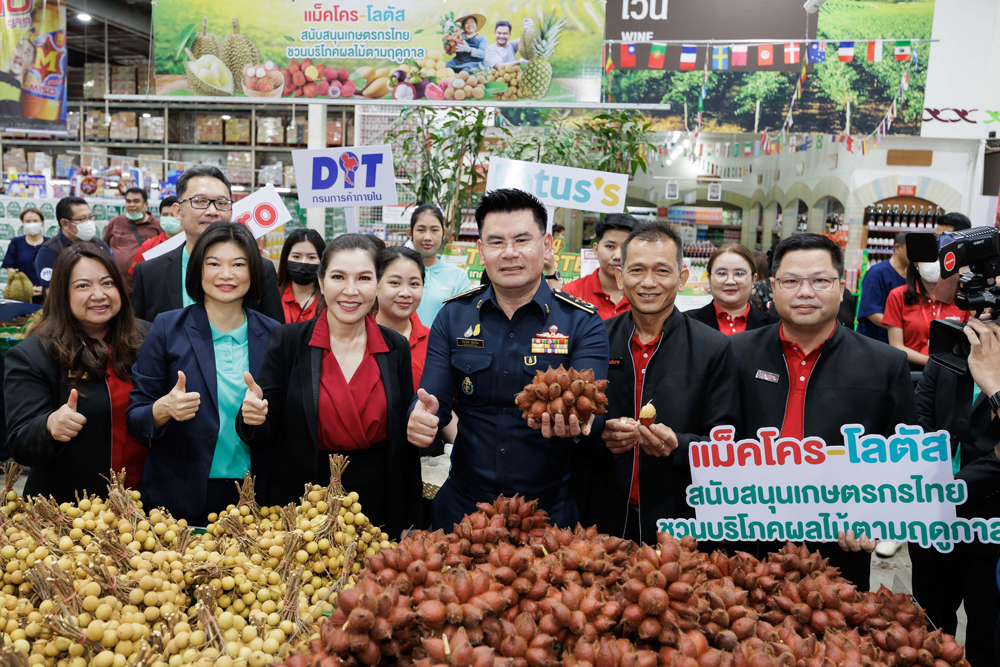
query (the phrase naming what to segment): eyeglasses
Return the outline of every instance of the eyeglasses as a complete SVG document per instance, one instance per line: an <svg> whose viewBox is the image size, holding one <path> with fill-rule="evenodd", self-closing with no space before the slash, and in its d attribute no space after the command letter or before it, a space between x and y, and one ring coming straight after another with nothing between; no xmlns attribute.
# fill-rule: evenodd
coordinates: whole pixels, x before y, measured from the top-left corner
<svg viewBox="0 0 1000 667"><path fill-rule="evenodd" d="M774 283L783 291L797 291L804 282L808 282L813 290L818 291L827 291L833 288L840 278L820 276L808 279L792 276L787 276L774 279Z"/></svg>
<svg viewBox="0 0 1000 667"><path fill-rule="evenodd" d="M735 282L742 283L746 282L750 279L751 275L748 271L742 269L738 269L731 271L724 269L718 269L712 272L712 277L714 278L719 282L725 282L731 275Z"/></svg>
<svg viewBox="0 0 1000 667"><path fill-rule="evenodd" d="M484 243L484 247L490 252L496 254L504 252L508 246L512 247L516 252L521 253L527 250L539 237L529 236L531 237L519 237L511 241L499 240L492 240Z"/></svg>
<svg viewBox="0 0 1000 667"><path fill-rule="evenodd" d="M213 203L218 211L229 211L232 209L233 201L225 198L212 199L204 197L191 197L191 198L179 200L178 203L189 202L192 208L200 210L208 209Z"/></svg>

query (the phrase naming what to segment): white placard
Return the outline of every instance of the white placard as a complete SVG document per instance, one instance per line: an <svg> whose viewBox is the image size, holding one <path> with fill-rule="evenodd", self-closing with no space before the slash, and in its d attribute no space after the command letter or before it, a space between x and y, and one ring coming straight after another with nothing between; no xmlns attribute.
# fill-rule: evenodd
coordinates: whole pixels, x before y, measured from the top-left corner
<svg viewBox="0 0 1000 667"><path fill-rule="evenodd" d="M391 149L388 144L373 146L354 146L346 148L335 148L291 151L300 205L307 208L347 208L363 206L384 206L397 204L395 174Z"/></svg>
<svg viewBox="0 0 1000 667"><path fill-rule="evenodd" d="M628 181L627 175L494 157L490 158L486 187L487 191L505 188L516 188L532 193L546 206L606 213L619 213L624 212Z"/></svg>
<svg viewBox="0 0 1000 667"><path fill-rule="evenodd" d="M722 187L721 183L716 182L712 182L708 184L708 193L707 197L708 201L722 201Z"/></svg>
<svg viewBox="0 0 1000 667"><path fill-rule="evenodd" d="M679 199L679 185L678 181L668 181L666 184L665 198L670 201Z"/></svg>
<svg viewBox="0 0 1000 667"><path fill-rule="evenodd" d="M589 275L599 268L599 262L596 251L592 248L582 248L580 253L581 261L580 275L581 277Z"/></svg>

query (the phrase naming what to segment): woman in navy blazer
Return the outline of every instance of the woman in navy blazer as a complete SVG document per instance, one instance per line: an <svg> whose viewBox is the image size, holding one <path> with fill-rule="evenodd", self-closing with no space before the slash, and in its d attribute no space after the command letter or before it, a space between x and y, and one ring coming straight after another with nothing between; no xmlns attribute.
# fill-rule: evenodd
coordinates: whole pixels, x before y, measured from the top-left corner
<svg viewBox="0 0 1000 667"><path fill-rule="evenodd" d="M264 267L255 240L247 228L239 223L215 222L200 236L190 257L185 286L195 305L158 315L139 353L133 370L134 388L127 414L128 430L138 438L149 438L150 448L140 488L149 506L165 506L177 519L184 518L194 525L206 525L208 513L223 511L228 504L239 502L236 484L248 469L257 476L258 497L264 504L268 501L267 457L250 451L236 435L235 420L246 389L245 376L258 373L273 328L278 322L242 306L244 301L255 302L264 289Z"/></svg>

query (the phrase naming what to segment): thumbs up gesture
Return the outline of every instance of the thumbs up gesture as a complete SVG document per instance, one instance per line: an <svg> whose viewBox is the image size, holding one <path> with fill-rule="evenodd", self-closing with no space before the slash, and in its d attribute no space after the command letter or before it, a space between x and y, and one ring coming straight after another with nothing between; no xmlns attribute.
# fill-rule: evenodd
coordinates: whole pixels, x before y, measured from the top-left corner
<svg viewBox="0 0 1000 667"><path fill-rule="evenodd" d="M178 381L168 394L160 398L154 405L154 424L159 427L166 423L169 418L177 421L186 421L192 419L196 414L200 405L200 394L196 392L186 392L186 376L182 371L178 371Z"/></svg>
<svg viewBox="0 0 1000 667"><path fill-rule="evenodd" d="M424 448L432 445L437 436L440 420L437 414L439 407L438 399L421 388L417 393L419 399L410 415L407 427L407 436L409 441L419 447Z"/></svg>
<svg viewBox="0 0 1000 667"><path fill-rule="evenodd" d="M86 423L87 419L77 411L78 393L76 389L72 389L66 404L50 414L47 420L47 429L50 436L55 440L61 442L68 442L78 434Z"/></svg>
<svg viewBox="0 0 1000 667"><path fill-rule="evenodd" d="M249 372L244 372L244 378L247 388L242 406L243 422L250 426L260 426L265 422L268 411L268 401L263 398L263 391L253 378Z"/></svg>

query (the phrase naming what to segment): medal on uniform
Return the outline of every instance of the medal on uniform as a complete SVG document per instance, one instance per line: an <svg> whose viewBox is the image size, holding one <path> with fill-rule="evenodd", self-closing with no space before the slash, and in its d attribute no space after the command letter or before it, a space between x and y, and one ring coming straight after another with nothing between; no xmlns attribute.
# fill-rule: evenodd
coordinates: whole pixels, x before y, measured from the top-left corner
<svg viewBox="0 0 1000 667"><path fill-rule="evenodd" d="M470 324L470 326L464 333L464 337L467 338L471 337L473 334L473 328Z"/></svg>
<svg viewBox="0 0 1000 667"><path fill-rule="evenodd" d="M461 348L479 348L481 349L485 347L485 343L482 339L474 338L480 335L480 324L477 323L466 330L463 337L456 339L456 345Z"/></svg>
<svg viewBox="0 0 1000 667"><path fill-rule="evenodd" d="M556 325L549 326L548 332L538 333L532 338L531 349L531 354L549 354L568 355L568 350L569 336L564 334L560 334Z"/></svg>
<svg viewBox="0 0 1000 667"><path fill-rule="evenodd" d="M472 395L474 388L470 377L466 376L462 384L462 388L463 392L467 395Z"/></svg>
<svg viewBox="0 0 1000 667"><path fill-rule="evenodd" d="M472 337L476 337L480 335L480 324L477 323L474 328L472 332Z"/></svg>

